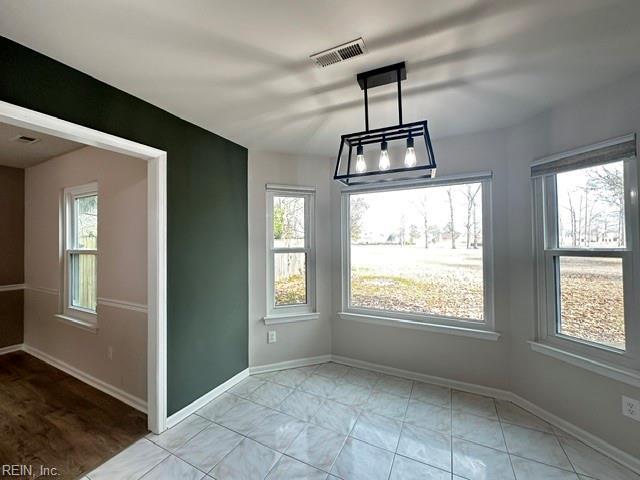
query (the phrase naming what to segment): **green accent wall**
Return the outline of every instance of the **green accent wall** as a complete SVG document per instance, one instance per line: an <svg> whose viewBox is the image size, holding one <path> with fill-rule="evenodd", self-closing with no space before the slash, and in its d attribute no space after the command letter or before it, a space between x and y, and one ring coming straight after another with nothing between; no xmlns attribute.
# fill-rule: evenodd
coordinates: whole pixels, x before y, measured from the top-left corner
<svg viewBox="0 0 640 480"><path fill-rule="evenodd" d="M168 414L174 413L248 367L248 242L247 207L247 149L72 68L3 37L0 38L0 100L51 115L65 120L167 151L168 227Z"/></svg>

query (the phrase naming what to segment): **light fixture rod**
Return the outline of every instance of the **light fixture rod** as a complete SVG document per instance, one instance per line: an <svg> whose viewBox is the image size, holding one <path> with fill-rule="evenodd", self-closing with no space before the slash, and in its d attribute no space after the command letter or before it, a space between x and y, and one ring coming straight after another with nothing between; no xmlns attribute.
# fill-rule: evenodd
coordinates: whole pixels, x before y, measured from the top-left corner
<svg viewBox="0 0 640 480"><path fill-rule="evenodd" d="M364 88L365 118L365 130L369 132L369 125L368 104L368 93L367 78L364 78Z"/></svg>
<svg viewBox="0 0 640 480"><path fill-rule="evenodd" d="M402 104L401 83L401 75L399 67L396 71L397 81L397 87L398 107L399 121L399 125L403 125L402 110Z"/></svg>

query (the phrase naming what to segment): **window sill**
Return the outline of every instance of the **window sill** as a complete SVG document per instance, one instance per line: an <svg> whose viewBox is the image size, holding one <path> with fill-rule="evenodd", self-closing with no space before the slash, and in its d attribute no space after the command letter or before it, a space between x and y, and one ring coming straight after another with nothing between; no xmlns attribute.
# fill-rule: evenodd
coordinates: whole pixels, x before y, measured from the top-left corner
<svg viewBox="0 0 640 480"><path fill-rule="evenodd" d="M98 328L95 324L76 318L60 314L55 314L54 317L58 320L62 322L76 327L90 332L95 333L94 334L98 332Z"/></svg>
<svg viewBox="0 0 640 480"><path fill-rule="evenodd" d="M492 331L447 325L428 323L409 320L368 315L344 312L339 312L338 315L340 319L372 324L414 329L461 336L493 341L497 341L502 334Z"/></svg>
<svg viewBox="0 0 640 480"><path fill-rule="evenodd" d="M305 313L282 315L270 315L263 318L265 325L274 325L291 323L295 323L303 321L314 320L319 319L321 313L315 312L311 313Z"/></svg>
<svg viewBox="0 0 640 480"><path fill-rule="evenodd" d="M529 341L530 346L533 351L543 354L564 362L590 371L627 384L636 387L640 387L640 372L638 371L616 366L573 353L544 343L533 341Z"/></svg>

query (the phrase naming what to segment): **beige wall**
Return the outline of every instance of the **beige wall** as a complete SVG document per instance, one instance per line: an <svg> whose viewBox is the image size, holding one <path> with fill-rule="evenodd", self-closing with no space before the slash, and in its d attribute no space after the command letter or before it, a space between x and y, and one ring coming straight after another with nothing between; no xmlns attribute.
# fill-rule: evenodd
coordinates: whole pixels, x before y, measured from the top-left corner
<svg viewBox="0 0 640 480"><path fill-rule="evenodd" d="M331 260L329 198L330 165L325 157L303 156L250 150L248 167L249 255L249 366L257 366L306 357L331 354L330 319L333 315L331 297ZM316 187L316 220L317 302L320 319L267 327L262 319L266 314L266 190L264 186L269 183ZM267 330L276 330L278 343L267 344Z"/></svg>
<svg viewBox="0 0 640 480"><path fill-rule="evenodd" d="M487 171L493 171L493 219L495 286L495 325L502 336L497 342L418 330L368 324L341 319L336 316L333 321L332 346L334 354L420 373L505 389L508 385L508 367L505 361L509 348L509 284L506 275L508 271L507 257L499 252L505 252L508 244L507 229L507 187L506 168L503 151L505 140L504 132L498 131L487 135L471 135L452 140L440 140L434 144L439 176ZM331 180L332 185L333 265L332 282L335 313L341 310L340 203L340 184Z"/></svg>
<svg viewBox="0 0 640 480"><path fill-rule="evenodd" d="M532 256L532 228L529 165L532 160L554 153L612 138L632 132L640 132L640 75L635 75L555 108L509 130L507 139L509 250L510 312L512 339L511 353L509 357L511 389L516 393L545 409L602 438L620 449L640 458L640 424L623 416L621 412L621 395L626 395L640 400L640 389L556 360L532 351L526 341L533 339L535 326L534 267Z"/></svg>
<svg viewBox="0 0 640 480"><path fill-rule="evenodd" d="M252 366L331 352L335 354L412 371L509 390L630 454L640 457L640 424L621 415L621 394L640 399L639 389L532 351L526 341L535 339L534 273L529 165L536 158L632 132L640 132L640 74L580 97L515 126L500 130L438 140L434 142L440 175L467 173L489 170L494 172L493 189L495 309L496 328L503 336L498 342L342 320L335 315L341 310L340 184L332 180L333 158L318 159L250 152L250 219L251 223L250 350ZM318 244L331 235L331 275L318 273L318 292L330 289L322 298L331 298L331 307L320 306L331 313L331 340L327 343L325 329L315 325L298 324L277 329L280 337L294 340L266 346L266 329L258 320L264 315L265 263L264 186L266 182L307 184L330 189L329 224L319 221ZM318 264L329 258L324 253Z"/></svg>
<svg viewBox="0 0 640 480"><path fill-rule="evenodd" d="M146 365L147 317L144 313L98 304L98 333L93 333L62 322L53 317L59 311L58 294L61 289L60 250L60 207L63 188L97 181L99 192L99 223L98 298L147 305L147 165L144 161L91 147L87 147L55 158L26 170L25 187L25 282L29 287L25 295L25 343L146 402ZM109 359L109 348L113 353Z"/></svg>

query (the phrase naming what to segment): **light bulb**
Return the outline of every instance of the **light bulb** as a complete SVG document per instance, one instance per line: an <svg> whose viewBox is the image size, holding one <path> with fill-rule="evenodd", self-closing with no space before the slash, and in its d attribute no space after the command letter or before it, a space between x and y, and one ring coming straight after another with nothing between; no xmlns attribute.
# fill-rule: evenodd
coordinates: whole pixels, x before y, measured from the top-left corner
<svg viewBox="0 0 640 480"><path fill-rule="evenodd" d="M414 147L408 147L406 150L405 158L404 162L406 167L410 168L415 166L416 164L416 156Z"/></svg>
<svg viewBox="0 0 640 480"><path fill-rule="evenodd" d="M362 173L366 172L367 168L363 152L363 148L362 145L358 145L357 148L356 170L357 173Z"/></svg>
<svg viewBox="0 0 640 480"><path fill-rule="evenodd" d="M381 145L381 149L379 161L379 170L388 170L390 167L390 162L387 147L387 142L383 141Z"/></svg>
<svg viewBox="0 0 640 480"><path fill-rule="evenodd" d="M406 167L410 168L416 166L416 156L414 146L414 140L412 136L407 137L407 145L404 163Z"/></svg>

